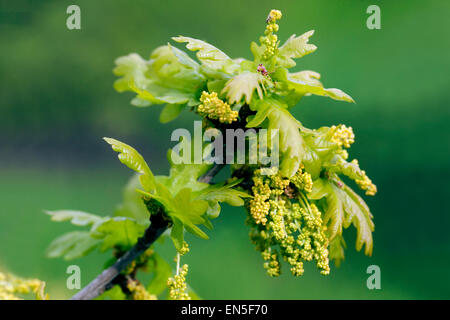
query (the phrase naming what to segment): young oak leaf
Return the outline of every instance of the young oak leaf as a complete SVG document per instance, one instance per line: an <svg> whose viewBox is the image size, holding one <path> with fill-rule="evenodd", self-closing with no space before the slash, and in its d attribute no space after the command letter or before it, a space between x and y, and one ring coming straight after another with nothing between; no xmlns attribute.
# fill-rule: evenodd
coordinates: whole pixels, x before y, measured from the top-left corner
<svg viewBox="0 0 450 320"><path fill-rule="evenodd" d="M114 88L119 92L130 91L131 89L128 83L133 83L137 86L143 88L147 85L150 81L145 74L148 68L148 61L144 60L140 55L135 53L131 53L131 54L117 58L115 62L116 66L113 71L116 76L123 76L114 82Z"/></svg>
<svg viewBox="0 0 450 320"><path fill-rule="evenodd" d="M116 62L115 74L123 77L115 81L115 87L119 92L128 91L134 91L138 96L132 100L132 104L139 107L144 107L156 104L187 104L191 106L199 103L196 97L197 93L205 84L205 77L199 71L199 65L184 52L168 45L159 47L152 52L149 62L145 60L136 54L131 54L127 56L118 58Z"/></svg>
<svg viewBox="0 0 450 320"><path fill-rule="evenodd" d="M85 256L95 249L100 245L102 241L98 239L91 238L90 232L86 231L75 231L64 234L53 240L49 246L46 253L49 258L63 257L66 260L70 260L78 258Z"/></svg>
<svg viewBox="0 0 450 320"><path fill-rule="evenodd" d="M289 87L294 89L298 94L303 95L310 95L312 94L322 96L327 96L335 100L339 100L353 103L355 102L352 97L351 97L340 89L332 88L328 89L324 88L322 83L319 81L320 77L320 74L316 72L307 70L294 73L287 73L287 80Z"/></svg>
<svg viewBox="0 0 450 320"><path fill-rule="evenodd" d="M206 212L208 208L208 204L205 200L192 199L192 192L189 188L185 188L176 194L173 200L173 205L175 210L169 213L170 215L175 217L179 219L183 224L186 230L204 239L208 239L208 236L199 228L195 225L202 224L205 222L205 218L203 216Z"/></svg>
<svg viewBox="0 0 450 320"><path fill-rule="evenodd" d="M357 194L350 188L342 182L344 192L345 196L343 200L344 205L344 209L347 214L344 226L353 223L357 230L356 248L359 252L365 244L365 254L370 256L372 254L373 246L373 242L372 233L374 230L374 224L372 220L373 217L367 205L361 197Z"/></svg>
<svg viewBox="0 0 450 320"><path fill-rule="evenodd" d="M346 248L346 244L343 237L341 235L334 237L334 239L330 241L329 249L329 256L330 260L334 260L335 266L339 267L341 263L344 259L345 258L344 249Z"/></svg>
<svg viewBox="0 0 450 320"><path fill-rule="evenodd" d="M314 34L314 30L311 30L297 37L294 33L280 48L279 46L278 60L279 64L283 67L290 68L296 65L295 61L291 58L300 58L315 51L318 48L314 45L308 43L310 37Z"/></svg>
<svg viewBox="0 0 450 320"><path fill-rule="evenodd" d="M161 111L160 116L160 122L163 123L167 123L172 121L177 118L185 106L181 104L166 104Z"/></svg>
<svg viewBox="0 0 450 320"><path fill-rule="evenodd" d="M151 271L155 275L149 283L147 289L150 294L158 295L162 293L167 287L167 282L168 278L172 276L172 270L170 265L168 262L155 252L152 254L151 259L153 267Z"/></svg>
<svg viewBox="0 0 450 320"><path fill-rule="evenodd" d="M146 191L153 191L155 188L155 180L153 174L142 156L135 149L128 145L112 138L106 138L105 136L104 140L111 145L113 150L119 153L118 157L120 161L131 169L141 174L139 179L143 187Z"/></svg>
<svg viewBox="0 0 450 320"><path fill-rule="evenodd" d="M130 178L128 182L124 188L122 193L123 195L121 204L117 206L116 210L114 212L114 216L118 216L127 217L134 219L140 223L146 223L149 219L150 214L140 195L136 191L136 189L140 188L141 184L139 180L139 174L137 173Z"/></svg>
<svg viewBox="0 0 450 320"><path fill-rule="evenodd" d="M126 217L113 217L98 225L94 232L90 234L97 239L102 239L100 250L105 251L110 248L118 247L127 250L133 246L144 233L147 225L138 223L136 220Z"/></svg>
<svg viewBox="0 0 450 320"><path fill-rule="evenodd" d="M252 196L247 193L232 188L238 184L242 181L241 179L235 181L232 183L224 185L224 183L219 184L211 185L204 189L198 192L194 193L194 198L208 201L208 209L206 213L208 218L216 218L219 216L221 209L219 202L227 203L232 206L243 206L244 202L243 198L248 198ZM212 230L212 224L208 227Z"/></svg>
<svg viewBox="0 0 450 320"><path fill-rule="evenodd" d="M356 250L360 251L365 244L365 255L371 255L373 247L372 233L374 230L373 217L369 209L361 197L356 194L352 189L347 186L335 175L332 176L333 180L339 182L339 187L329 180L321 179L314 180L312 193L307 196L313 200L318 200L325 197L326 201L326 209L323 220L327 224L327 228L330 240L342 235L343 228L348 228L352 223L357 230Z"/></svg>
<svg viewBox="0 0 450 320"><path fill-rule="evenodd" d="M271 149L278 147L282 154L281 169L283 176L290 177L296 173L305 154L305 144L302 136L300 130L302 127L300 123L291 114L287 109L287 105L280 101L273 98L266 98L263 100L258 100L250 105L251 109L258 112L253 119L247 123L247 127L256 127L262 125L265 119L269 120L264 126L271 135L278 130L279 134L279 146L274 145L271 142Z"/></svg>
<svg viewBox="0 0 450 320"><path fill-rule="evenodd" d="M238 70L240 66L226 54L214 46L204 41L193 38L181 36L176 37L172 37L173 40L180 43L187 43L186 46L190 51L197 51L196 55L199 60L206 66L214 70L222 71L229 74L232 74Z"/></svg>
<svg viewBox="0 0 450 320"><path fill-rule="evenodd" d="M57 211L43 211L47 214L51 216L51 220L57 222L70 221L73 225L80 226L91 226L101 222L104 218L96 215L80 211L72 210L59 210Z"/></svg>
<svg viewBox="0 0 450 320"><path fill-rule="evenodd" d="M269 80L265 77L259 73L245 71L229 80L225 85L221 93L226 95L227 99L230 104L240 103L245 96L244 103L250 104L254 91L256 91L259 99L263 99L263 92L266 93L266 88L265 86L269 84Z"/></svg>
<svg viewBox="0 0 450 320"><path fill-rule="evenodd" d="M291 107L297 104L303 96L317 95L330 97L335 100L339 100L349 102L355 102L352 98L341 90L333 88L329 89L324 88L322 84L319 80L320 78L320 74L316 72L307 70L294 73L289 73L286 68L279 68L271 75L276 84L275 87L275 91L284 98L284 99L289 105Z"/></svg>

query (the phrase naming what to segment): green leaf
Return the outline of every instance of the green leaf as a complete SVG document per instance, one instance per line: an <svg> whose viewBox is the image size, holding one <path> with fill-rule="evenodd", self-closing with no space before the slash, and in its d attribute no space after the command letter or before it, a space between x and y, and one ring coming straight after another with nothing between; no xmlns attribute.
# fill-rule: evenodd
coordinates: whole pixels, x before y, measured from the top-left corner
<svg viewBox="0 0 450 320"><path fill-rule="evenodd" d="M85 256L99 246L102 240L95 239L91 237L89 232L85 231L75 231L64 234L52 241L47 250L47 256L51 258L60 257L64 257L65 260L70 260L78 258Z"/></svg>
<svg viewBox="0 0 450 320"><path fill-rule="evenodd" d="M327 230L329 234L329 239L332 240L338 235L342 235L342 229L344 224L345 218L344 205L342 199L343 195L341 190L336 186L330 183L328 183L329 192L326 198L327 202L327 209L324 216L323 221L327 226Z"/></svg>
<svg viewBox="0 0 450 320"><path fill-rule="evenodd" d="M116 66L114 70L114 74L118 76L122 76L122 78L116 80L114 84L114 88L119 92L130 91L131 89L129 85L130 83L134 83L137 87L145 87L151 81L144 75L147 71L148 67L148 61L144 60L141 56L135 53L128 54L130 55L117 58L115 62Z"/></svg>
<svg viewBox="0 0 450 320"><path fill-rule="evenodd" d="M346 244L343 237L341 236L337 236L332 240L331 241L329 247L329 256L330 260L334 260L335 266L339 267L341 263L344 259L345 258L344 249L346 248Z"/></svg>
<svg viewBox="0 0 450 320"><path fill-rule="evenodd" d="M222 90L222 94L226 94L229 104L240 103L245 96L244 101L248 104L250 104L254 91L256 91L259 99L263 99L263 91L266 92L265 86L269 84L269 80L259 73L245 71L229 80L225 85L224 89Z"/></svg>
<svg viewBox="0 0 450 320"><path fill-rule="evenodd" d="M128 145L117 140L110 138L104 138L105 141L111 145L113 150L119 153L118 157L121 162L133 170L141 174L139 178L143 188L148 191L153 191L155 188L155 184L154 177L150 169L144 159L135 149Z"/></svg>
<svg viewBox="0 0 450 320"><path fill-rule="evenodd" d="M160 114L160 122L162 123L166 123L170 122L176 118L177 118L179 114L180 114L184 107L184 105L178 104L169 104L165 105Z"/></svg>
<svg viewBox="0 0 450 320"><path fill-rule="evenodd" d="M167 285L167 280L172 274L172 270L169 264L161 256L156 253L152 256L154 264L154 269L152 270L155 275L148 285L147 290L152 294L158 295L162 293L166 289Z"/></svg>
<svg viewBox="0 0 450 320"><path fill-rule="evenodd" d="M348 228L352 223L357 230L356 248L359 252L365 244L365 255L371 255L373 246L372 232L374 231L374 226L371 214L368 207L361 197L356 194L353 190L346 185L334 174L332 178L339 186L330 180L320 179L314 180L313 189L309 198L317 200L325 196L326 200L326 208L323 221L327 226L328 236L330 240L342 235L343 228Z"/></svg>
<svg viewBox="0 0 450 320"><path fill-rule="evenodd" d="M147 226L142 224L137 223L134 219L132 219L125 217L113 217L99 225L96 229L93 235L95 237L103 240L101 246L100 250L104 251L110 248L117 247L127 249L133 246L137 241L137 239L143 235Z"/></svg>
<svg viewBox="0 0 450 320"><path fill-rule="evenodd" d="M206 211L208 206L207 202L203 200L198 200L192 199L192 192L190 188L185 188L176 194L173 200L173 205L175 210L171 214L178 218L185 224L201 224L205 221L202 216Z"/></svg>
<svg viewBox="0 0 450 320"><path fill-rule="evenodd" d="M239 180L230 184L224 185L223 183L219 184L211 185L195 194L194 197L197 199L216 202L223 202L228 204L232 206L243 206L244 202L243 198L248 198L252 196L247 193L232 188L243 180Z"/></svg>
<svg viewBox="0 0 450 320"><path fill-rule="evenodd" d="M261 45L259 45L255 42L251 42L250 49L254 57L254 61L257 63L262 61L262 57L264 53L265 49L265 47Z"/></svg>
<svg viewBox="0 0 450 320"><path fill-rule="evenodd" d="M318 200L328 195L329 191L329 185L328 181L324 181L326 180L319 178L315 180L314 179L313 184L312 191L307 194L309 200Z"/></svg>
<svg viewBox="0 0 450 320"><path fill-rule="evenodd" d="M115 285L110 289L102 293L99 297L95 298L95 300L126 300L126 296L123 292L119 285Z"/></svg>
<svg viewBox="0 0 450 320"><path fill-rule="evenodd" d="M69 221L73 224L77 226L89 226L101 222L104 218L99 216L84 212L80 211L70 210L61 210L57 211L46 211L44 212L51 216L51 220L56 222Z"/></svg>
<svg viewBox="0 0 450 320"><path fill-rule="evenodd" d="M140 223L144 223L148 221L150 214L147 208L138 192L135 190L141 187L139 179L139 174L135 173L130 179L126 185L123 191L123 199L121 204L117 208L114 213L115 216L120 216L127 217L135 219Z"/></svg>
<svg viewBox="0 0 450 320"><path fill-rule="evenodd" d="M206 240L209 239L205 232L204 232L198 227L193 224L190 223L186 223L185 226L186 230L191 233L201 238Z"/></svg>
<svg viewBox="0 0 450 320"><path fill-rule="evenodd" d="M368 207L361 197L358 195L350 188L343 183L343 189L347 197L345 198L344 203L344 208L347 214L345 221L346 224L353 223L353 224L357 230L356 248L359 252L365 244L365 254L370 256L372 254L373 246L373 242L372 233L374 230L374 224L372 220L373 217Z"/></svg>
<svg viewBox="0 0 450 320"><path fill-rule="evenodd" d="M179 250L183 247L184 239L184 232L183 223L178 219L174 217L172 220L173 220L173 225L171 229L171 238L173 242L176 249Z"/></svg>
<svg viewBox="0 0 450 320"><path fill-rule="evenodd" d="M294 33L279 49L279 56L283 67L291 68L297 64L290 58L300 58L315 51L318 48L314 45L308 43L310 37L314 34L314 30L311 30L297 37Z"/></svg>
<svg viewBox="0 0 450 320"><path fill-rule="evenodd" d="M319 73L311 71L300 71L292 74L288 73L286 79L290 88L295 90L295 92L301 96L314 94L315 95L323 96L327 96L335 100L339 100L349 102L355 102L352 97L351 97L341 90L334 88L327 89L323 87L322 83L319 81L320 77Z"/></svg>
<svg viewBox="0 0 450 320"><path fill-rule="evenodd" d="M149 61L144 60L136 54L131 54L116 60L117 67L113 70L115 74L123 77L115 82L115 88L120 92L128 90L137 93L137 97L132 100L132 104L141 107L145 107L154 104L182 104L195 105L199 103L196 97L197 95L205 85L205 76L199 70L199 65L184 52L168 45L157 48L152 53Z"/></svg>
<svg viewBox="0 0 450 320"><path fill-rule="evenodd" d="M201 63L214 70L222 71L230 74L235 72L239 67L232 59L223 52L217 48L210 44L201 40L196 39L188 37L181 36L177 37L173 37L172 39L177 42L182 43L187 43L186 46L188 50L194 51L198 51L196 54L197 58L201 61Z"/></svg>
<svg viewBox="0 0 450 320"><path fill-rule="evenodd" d="M269 133L273 130L279 130L279 149L282 155L281 170L283 176L290 177L296 173L305 154L305 148L306 146L300 133L301 125L291 114L287 109L287 105L280 101L272 98L267 98L263 100L258 100L250 105L251 109L258 112L251 122L247 123L247 127L253 127L259 125L267 118L269 122L262 127L267 128ZM271 149L274 147L271 144Z"/></svg>
<svg viewBox="0 0 450 320"><path fill-rule="evenodd" d="M171 164L169 176L156 176L155 178L157 182L165 186L169 190L171 194L177 194L180 190L184 188L188 188L193 191L198 191L208 187L208 184L198 181L199 178L208 171L208 170L212 165L208 163L195 164L195 163L184 164L184 163L179 164L175 164L171 161L172 157L171 155L173 151L169 149L168 155L168 159Z"/></svg>

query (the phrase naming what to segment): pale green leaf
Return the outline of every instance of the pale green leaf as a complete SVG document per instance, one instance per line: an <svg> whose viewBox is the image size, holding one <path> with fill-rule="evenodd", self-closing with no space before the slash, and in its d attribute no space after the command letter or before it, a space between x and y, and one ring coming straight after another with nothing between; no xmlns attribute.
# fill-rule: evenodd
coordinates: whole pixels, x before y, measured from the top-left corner
<svg viewBox="0 0 450 320"><path fill-rule="evenodd" d="M81 211L69 210L59 210L57 211L46 211L44 212L51 216L51 220L56 222L69 221L73 224L77 226L90 226L100 222L105 218Z"/></svg>
<svg viewBox="0 0 450 320"><path fill-rule="evenodd" d="M163 123L167 123L173 121L180 114L184 107L183 105L179 104L168 104L166 105L165 105L160 114L160 122Z"/></svg>
<svg viewBox="0 0 450 320"><path fill-rule="evenodd" d="M291 114L287 109L287 106L280 101L272 98L267 98L263 100L258 100L250 105L251 109L257 111L255 118L251 122L247 124L247 127L253 126L257 123L263 121L266 117L268 120L267 124L263 127L267 128L269 133L275 133L271 130L278 130L279 134L279 150L282 156L281 169L283 176L290 177L296 173L305 154L305 148L306 146L300 133L301 125ZM273 145L271 145L271 149L273 149Z"/></svg>
<svg viewBox="0 0 450 320"><path fill-rule="evenodd" d="M123 198L122 202L115 211L114 215L132 218L137 220L138 222L143 223L149 220L149 216L150 214L140 195L135 190L141 187L139 179L140 174L134 174L130 179L126 185L123 191Z"/></svg>
<svg viewBox="0 0 450 320"><path fill-rule="evenodd" d="M47 256L51 258L60 257L64 257L65 260L69 260L79 258L86 255L98 247L102 240L92 238L89 232L85 231L75 231L64 234L52 241L47 250Z"/></svg>
<svg viewBox="0 0 450 320"><path fill-rule="evenodd" d="M116 66L114 70L114 74L118 76L122 76L122 78L116 80L114 84L114 88L119 92L128 91L132 90L128 84L133 83L139 87L144 88L150 81L145 75L148 68L148 61L144 60L141 56L135 53L128 54L130 55L117 58L115 62Z"/></svg>
<svg viewBox="0 0 450 320"><path fill-rule="evenodd" d="M372 220L373 217L368 208L366 204L359 195L358 195L350 188L343 183L343 189L347 197L343 201L345 210L347 214L345 221L345 223L353 223L357 230L356 248L359 252L365 244L365 255L372 255L373 246L373 242L372 233L374 230L374 224Z"/></svg>
<svg viewBox="0 0 450 320"><path fill-rule="evenodd" d="M172 270L168 262L161 257L161 256L156 253L152 254L153 264L153 269L150 271L154 273L153 279L150 282L147 289L150 294L160 295L167 287L167 283L168 279L172 274Z"/></svg>
<svg viewBox="0 0 450 320"><path fill-rule="evenodd" d="M328 182L328 187L330 190L326 198L327 204L327 209L324 216L323 221L327 226L327 230L329 234L329 239L332 240L338 235L342 235L342 231L345 219L344 205L342 201L342 191L336 186Z"/></svg>
<svg viewBox="0 0 450 320"><path fill-rule="evenodd" d="M172 219L173 225L171 229L171 233L170 235L176 249L179 250L183 247L184 239L184 232L183 223L178 219L174 217Z"/></svg>
<svg viewBox="0 0 450 320"><path fill-rule="evenodd" d="M287 79L289 86L295 90L297 94L302 95L310 95L312 94L322 96L327 96L335 100L339 100L349 102L355 102L351 97L341 90L333 88L329 89L324 88L322 84L319 80L320 78L320 74L312 71L301 71L294 73L287 73Z"/></svg>
<svg viewBox="0 0 450 320"><path fill-rule="evenodd" d="M315 180L314 179L313 184L312 191L306 195L309 197L307 198L313 200L318 200L326 196L327 196L330 191L328 182L323 179L319 178Z"/></svg>
<svg viewBox="0 0 450 320"><path fill-rule="evenodd" d="M332 240L330 241L329 250L329 256L330 260L334 260L335 266L339 267L341 263L344 259L345 258L344 249L346 248L346 244L343 237L341 236L337 236Z"/></svg>
<svg viewBox="0 0 450 320"><path fill-rule="evenodd" d="M245 71L240 74L234 77L228 81L225 85L224 89L222 90L222 94L226 94L229 104L240 103L242 100L248 104L250 104L252 98L255 91L260 99L263 99L263 95L266 91L266 85L269 85L269 80L259 73Z"/></svg>
<svg viewBox="0 0 450 320"><path fill-rule="evenodd" d="M196 39L188 37L181 36L177 37L173 37L172 39L177 42L182 43L187 43L186 48L192 51L197 51L196 55L199 60L205 65L210 68L214 70L218 70L229 73L232 73L238 69L239 65L235 63L232 59L223 52L217 48L210 44L201 40Z"/></svg>
<svg viewBox="0 0 450 320"><path fill-rule="evenodd" d="M133 170L143 175L139 178L142 185L145 190L151 191L155 189L155 183L153 175L150 169L144 159L135 149L128 145L117 140L110 138L104 138L105 141L111 145L113 150L119 153L118 157L121 162Z"/></svg>
<svg viewBox="0 0 450 320"><path fill-rule="evenodd" d="M136 243L138 238L142 236L147 226L142 224L138 223L133 219L125 217L113 217L104 222L97 227L95 231L95 237L103 240L100 249L104 251L110 248L117 247L127 249L132 247Z"/></svg>
<svg viewBox="0 0 450 320"><path fill-rule="evenodd" d="M117 59L116 62L117 66L114 70L115 74L123 77L116 81L115 86L116 90L121 92L126 90L133 91L138 95L131 101L134 106L145 107L154 104L183 104L194 105L198 104L197 95L201 89L205 84L205 76L200 73L198 64L185 53L178 49L170 46L161 46L153 51L149 61L143 60L140 56L133 54Z"/></svg>
<svg viewBox="0 0 450 320"><path fill-rule="evenodd" d="M310 37L314 34L314 30L311 30L297 37L294 33L279 49L279 55L283 60L285 59L283 66L288 68L292 67L296 65L294 61L290 58L300 58L315 51L318 48L314 45L308 43Z"/></svg>

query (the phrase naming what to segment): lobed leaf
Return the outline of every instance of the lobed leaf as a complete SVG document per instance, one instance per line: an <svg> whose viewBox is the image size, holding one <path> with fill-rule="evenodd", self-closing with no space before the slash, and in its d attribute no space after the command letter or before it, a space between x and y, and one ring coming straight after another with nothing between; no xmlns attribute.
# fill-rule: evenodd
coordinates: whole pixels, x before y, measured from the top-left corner
<svg viewBox="0 0 450 320"><path fill-rule="evenodd" d="M59 210L57 211L45 211L45 213L51 216L51 220L58 222L69 221L73 224L77 226L89 226L101 222L104 218L96 215L80 211L70 210Z"/></svg>
<svg viewBox="0 0 450 320"><path fill-rule="evenodd" d="M99 246L102 241L97 239L92 238L89 232L85 231L75 231L64 234L53 240L49 246L47 250L47 256L51 258L62 257L66 260L70 260L78 258L85 256Z"/></svg>
<svg viewBox="0 0 450 320"><path fill-rule="evenodd" d="M294 33L279 49L279 63L281 63L281 66L288 68L295 66L297 64L291 58L300 58L315 51L318 48L314 45L308 43L310 37L314 34L314 30L311 30L297 37Z"/></svg>
<svg viewBox="0 0 450 320"><path fill-rule="evenodd" d="M98 239L102 239L100 250L104 251L110 248L118 247L127 249L133 246L137 242L138 238L142 236L147 226L139 223L135 220L127 217L114 217L105 221L96 228L93 235Z"/></svg>
<svg viewBox="0 0 450 320"><path fill-rule="evenodd" d="M227 99L230 104L239 103L244 99L245 103L250 104L252 98L255 91L260 99L263 99L263 91L266 92L265 86L269 81L264 76L259 73L245 71L239 74L228 81L222 91L222 94L226 94Z"/></svg>
<svg viewBox="0 0 450 320"><path fill-rule="evenodd" d="M305 144L302 136L300 133L301 125L291 114L287 109L287 105L280 101L272 98L267 98L263 100L258 100L250 105L250 109L257 111L257 113L253 119L247 124L247 127L255 127L260 125L267 117L268 121L263 127L267 128L269 133L272 134L274 129L279 131L279 149L282 155L281 170L283 176L290 177L296 173L305 154ZM271 145L271 149L273 149L274 145Z"/></svg>
<svg viewBox="0 0 450 320"><path fill-rule="evenodd" d="M179 114L180 114L184 107L182 104L169 104L165 105L160 114L160 122L163 123L167 123L172 121L177 118Z"/></svg>
<svg viewBox="0 0 450 320"><path fill-rule="evenodd" d="M141 174L139 178L143 188L146 190L151 191L155 189L155 180L153 175L150 169L144 159L135 149L128 145L117 140L110 138L104 138L105 141L111 145L113 150L119 153L118 157L121 162L133 170Z"/></svg>
<svg viewBox="0 0 450 320"><path fill-rule="evenodd" d="M187 43L186 48L192 51L197 51L196 55L199 60L205 65L213 70L217 70L229 73L232 73L238 69L239 65L223 52L209 43L193 38L181 36L177 37L173 37L172 39L177 42L182 43Z"/></svg>

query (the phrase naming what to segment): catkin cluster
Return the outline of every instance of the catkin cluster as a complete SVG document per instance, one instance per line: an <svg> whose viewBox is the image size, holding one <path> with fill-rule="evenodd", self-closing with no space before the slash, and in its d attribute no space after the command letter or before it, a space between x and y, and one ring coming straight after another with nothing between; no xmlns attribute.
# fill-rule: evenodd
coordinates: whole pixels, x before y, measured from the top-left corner
<svg viewBox="0 0 450 320"><path fill-rule="evenodd" d="M265 32L265 35L260 38L260 43L265 46L265 49L262 58L265 60L267 60L274 56L278 47L279 42L276 34L273 34L279 30L279 27L277 23L276 24L277 20L281 19L282 15L281 11L277 10L271 10L266 20L267 24Z"/></svg>
<svg viewBox="0 0 450 320"><path fill-rule="evenodd" d="M186 291L187 290L186 277L186 276L188 272L188 265L184 264L180 269L178 274L173 277L174 278L169 278L167 283L169 290L169 298L172 300L190 300L191 298Z"/></svg>
<svg viewBox="0 0 450 320"><path fill-rule="evenodd" d="M253 199L247 202L247 206L249 213L247 221L251 228L250 235L251 240L255 245L257 250L261 252L264 262L264 267L270 276L279 276L281 259L287 262L293 275L298 276L304 274L303 262L315 260L318 267L324 275L330 273L328 254L328 239L325 233L326 227L323 223L319 209L308 201L305 195L312 190L312 183L311 176L301 167L295 175L290 179L282 177L279 173L268 176L261 175L260 169L254 171L252 191Z"/></svg>
<svg viewBox="0 0 450 320"><path fill-rule="evenodd" d="M133 300L157 300L157 299L156 295L150 294L141 283L135 280L129 280L127 283L127 287L131 294L132 301Z"/></svg>
<svg viewBox="0 0 450 320"><path fill-rule="evenodd" d="M37 279L22 279L10 274L0 273L0 300L22 300L18 295L33 293L37 294L36 295L36 299L40 300L44 300L48 299L48 295L45 295L43 291L44 289L45 283Z"/></svg>
<svg viewBox="0 0 450 320"><path fill-rule="evenodd" d="M338 126L332 126L330 129L331 137L331 141L335 143L339 146L344 146L345 148L349 148L351 144L353 144L355 140L355 136L352 127L348 127L344 125L340 125Z"/></svg>
<svg viewBox="0 0 450 320"><path fill-rule="evenodd" d="M202 104L199 105L197 110L200 115L213 119L220 121L222 123L227 123L229 124L238 119L238 111L232 110L229 104L223 101L218 97L216 92L209 93L203 90L200 100Z"/></svg>

